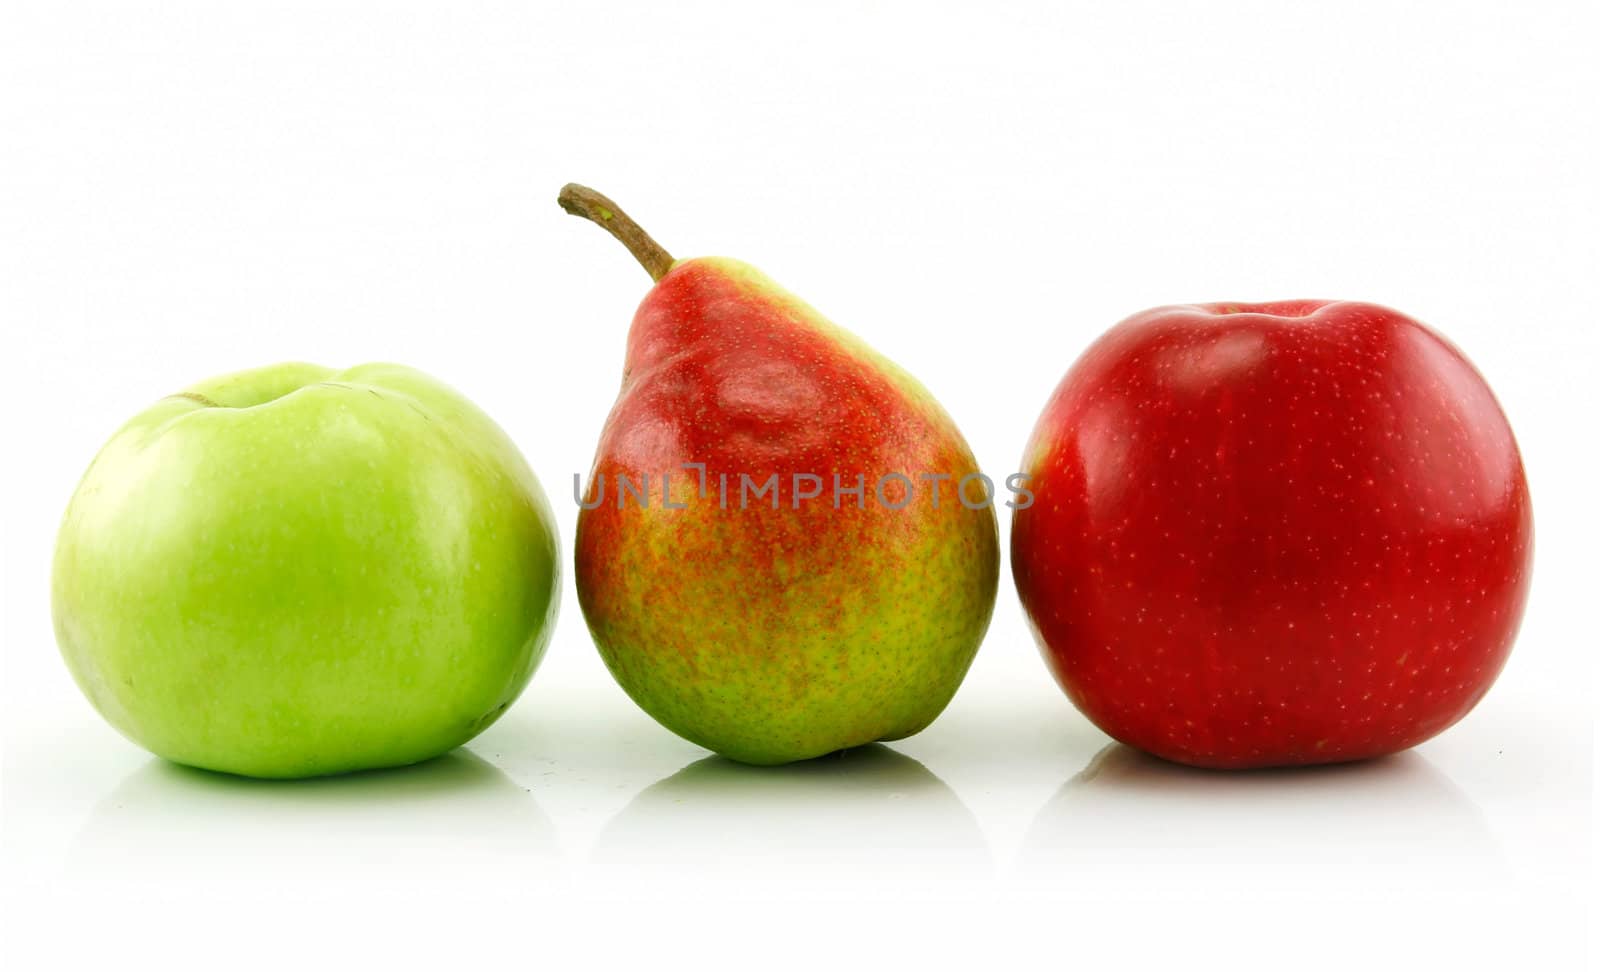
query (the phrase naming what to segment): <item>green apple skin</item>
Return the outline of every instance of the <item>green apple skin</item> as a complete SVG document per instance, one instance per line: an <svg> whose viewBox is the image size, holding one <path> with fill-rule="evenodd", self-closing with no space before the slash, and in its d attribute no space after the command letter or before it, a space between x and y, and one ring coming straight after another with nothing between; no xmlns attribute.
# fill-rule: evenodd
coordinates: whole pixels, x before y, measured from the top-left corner
<svg viewBox="0 0 1600 972"><path fill-rule="evenodd" d="M296 778L410 764L441 754L478 735L517 698L541 658L555 623L560 585L555 521L542 488L512 442L488 417L451 388L413 369L371 363L341 371L297 362L226 375L161 400L123 427L95 458L70 503L58 536L53 573L53 611L58 644L77 682L103 717L132 740L175 763L255 777Z"/></svg>

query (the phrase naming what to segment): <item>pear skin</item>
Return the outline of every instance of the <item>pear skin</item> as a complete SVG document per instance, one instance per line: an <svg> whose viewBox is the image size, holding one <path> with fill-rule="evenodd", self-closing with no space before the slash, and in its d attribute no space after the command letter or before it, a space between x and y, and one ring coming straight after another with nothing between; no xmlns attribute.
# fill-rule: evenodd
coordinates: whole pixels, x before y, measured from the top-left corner
<svg viewBox="0 0 1600 972"><path fill-rule="evenodd" d="M582 609L602 658L620 685L647 713L684 738L743 763L780 764L916 733L936 719L958 689L990 622L998 583L998 535L993 503L979 480L968 481L963 504L956 486L979 467L952 419L914 378L745 263L720 257L675 261L608 200L582 187L568 186L562 206L597 222L628 245L657 281L632 320L621 391L601 434L576 531L576 583Z"/></svg>

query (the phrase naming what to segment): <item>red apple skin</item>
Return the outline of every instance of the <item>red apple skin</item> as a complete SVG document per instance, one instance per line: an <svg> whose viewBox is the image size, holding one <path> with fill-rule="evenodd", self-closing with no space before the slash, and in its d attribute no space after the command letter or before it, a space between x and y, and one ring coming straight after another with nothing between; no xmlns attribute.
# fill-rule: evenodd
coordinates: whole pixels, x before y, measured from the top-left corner
<svg viewBox="0 0 1600 972"><path fill-rule="evenodd" d="M1532 554L1531 506L1520 454L1507 420L1483 378L1457 349L1422 324L1388 308L1357 302L1288 301L1163 307L1132 316L1101 337L1066 374L1035 427L1024 464L1035 502L1013 516L1012 565L1021 599L1050 668L1070 698L1095 724L1119 741L1172 761L1208 768L1250 768L1350 761L1393 753L1418 744L1457 722L1484 696L1508 657L1527 600Z"/></svg>

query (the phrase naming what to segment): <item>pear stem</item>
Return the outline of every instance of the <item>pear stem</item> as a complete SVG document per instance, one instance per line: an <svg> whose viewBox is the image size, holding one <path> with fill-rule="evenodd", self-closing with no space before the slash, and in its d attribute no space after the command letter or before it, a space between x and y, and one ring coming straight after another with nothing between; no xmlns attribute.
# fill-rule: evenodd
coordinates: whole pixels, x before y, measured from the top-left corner
<svg viewBox="0 0 1600 972"><path fill-rule="evenodd" d="M559 192L558 203L567 213L585 218L599 225L622 243L650 275L653 281L659 281L672 267L675 259L641 227L607 197L597 191L575 183L569 183Z"/></svg>

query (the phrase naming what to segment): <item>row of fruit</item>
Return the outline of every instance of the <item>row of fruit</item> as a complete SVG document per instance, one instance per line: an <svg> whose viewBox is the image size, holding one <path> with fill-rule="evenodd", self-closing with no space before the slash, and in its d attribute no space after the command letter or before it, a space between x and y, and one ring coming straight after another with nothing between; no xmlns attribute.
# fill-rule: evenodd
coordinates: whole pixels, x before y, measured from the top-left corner
<svg viewBox="0 0 1600 972"><path fill-rule="evenodd" d="M1517 444L1493 394L1461 352L1417 321L1370 303L1311 301L1166 307L1133 316L1104 334L1072 367L1043 410L1019 471L981 471L952 419L915 379L746 264L723 258L676 260L603 195L568 185L559 202L617 236L655 280L630 330L623 381L579 502L574 575L593 642L622 689L669 730L737 761L774 765L919 732L940 714L963 681L993 614L999 571L998 500L1012 509L1011 561L1018 593L1050 667L1070 698L1095 724L1126 744L1193 766L1235 768L1347 761L1399 751L1446 729L1478 703L1506 661L1526 600L1533 542L1529 498ZM527 685L555 627L561 573L554 515L536 477L502 429L455 391L412 369L375 363L342 370L290 363L216 378L160 400L121 429L93 461L65 513L54 561L53 606L58 644L80 687L111 724L158 755L188 765L260 777L302 777L416 763L466 742L499 717Z"/></svg>

